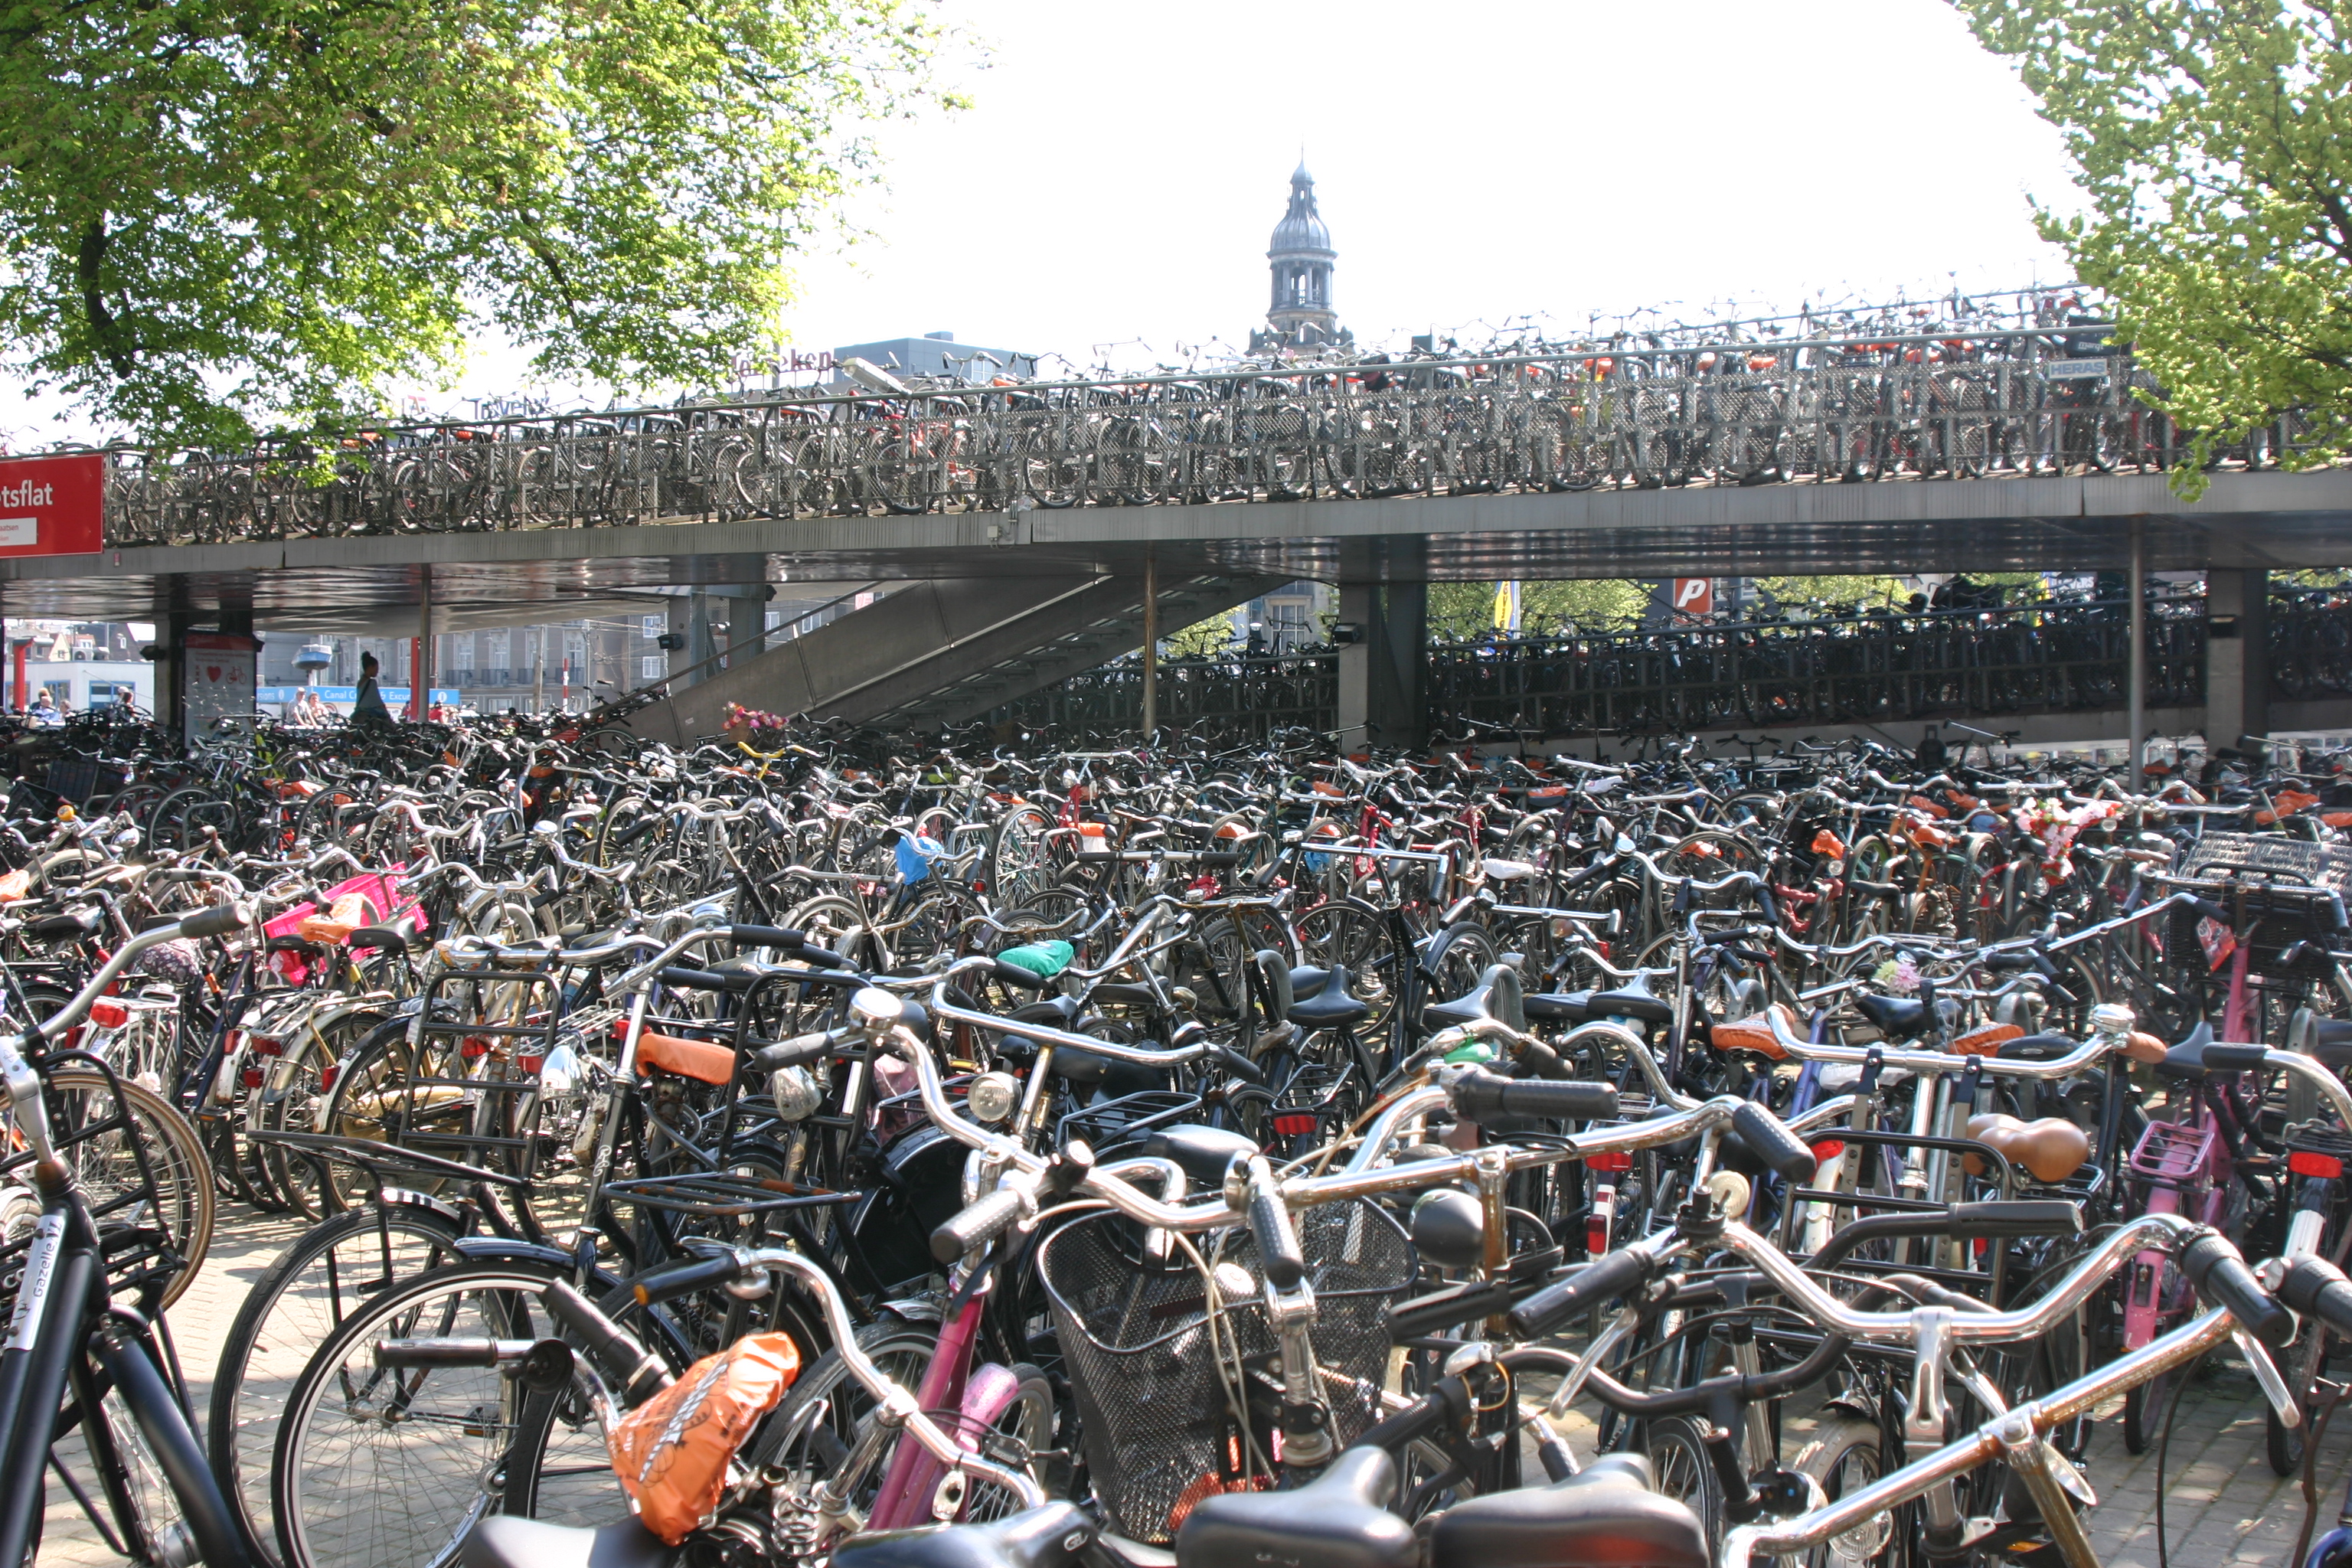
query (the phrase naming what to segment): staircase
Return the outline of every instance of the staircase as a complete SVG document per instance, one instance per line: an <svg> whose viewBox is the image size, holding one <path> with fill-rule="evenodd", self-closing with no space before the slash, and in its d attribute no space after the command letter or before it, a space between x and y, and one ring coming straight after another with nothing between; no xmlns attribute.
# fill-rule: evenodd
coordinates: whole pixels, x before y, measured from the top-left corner
<svg viewBox="0 0 2352 1568"><path fill-rule="evenodd" d="M864 608L728 668L628 720L638 734L682 745L718 732L730 704L781 714L839 718L880 728L919 731L952 726L1141 647L1144 580L1138 574L1033 578L962 578L909 584ZM1289 579L1253 574L1163 575L1159 586L1159 626L1163 636L1276 588Z"/></svg>

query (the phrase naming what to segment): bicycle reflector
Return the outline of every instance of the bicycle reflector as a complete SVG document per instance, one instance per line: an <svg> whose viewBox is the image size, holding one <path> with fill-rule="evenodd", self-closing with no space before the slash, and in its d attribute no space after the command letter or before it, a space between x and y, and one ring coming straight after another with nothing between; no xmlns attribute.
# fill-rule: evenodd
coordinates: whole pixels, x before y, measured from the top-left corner
<svg viewBox="0 0 2352 1568"><path fill-rule="evenodd" d="M1632 1169L1633 1158L1631 1151L1599 1151L1588 1156L1584 1162L1588 1169L1596 1172L1622 1172Z"/></svg>
<svg viewBox="0 0 2352 1568"><path fill-rule="evenodd" d="M88 1015L92 1025L104 1029L120 1029L128 1022L129 1013L127 1006L117 1001L101 999L92 1003Z"/></svg>
<svg viewBox="0 0 2352 1568"><path fill-rule="evenodd" d="M2338 1157L2309 1151L2295 1151L2289 1153L2288 1167L2292 1173L2305 1176L2336 1178L2343 1174L2345 1162Z"/></svg>

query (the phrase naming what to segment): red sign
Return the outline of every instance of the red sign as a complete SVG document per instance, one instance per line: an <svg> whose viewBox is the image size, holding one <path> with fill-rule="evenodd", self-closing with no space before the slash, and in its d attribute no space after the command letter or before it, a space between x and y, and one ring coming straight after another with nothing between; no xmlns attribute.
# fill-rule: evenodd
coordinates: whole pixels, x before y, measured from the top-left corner
<svg viewBox="0 0 2352 1568"><path fill-rule="evenodd" d="M101 552L104 455L93 452L0 460L0 558L88 554Z"/></svg>
<svg viewBox="0 0 2352 1568"><path fill-rule="evenodd" d="M1713 578L1697 577L1673 579L1673 609L1678 616L1705 616L1712 612Z"/></svg>

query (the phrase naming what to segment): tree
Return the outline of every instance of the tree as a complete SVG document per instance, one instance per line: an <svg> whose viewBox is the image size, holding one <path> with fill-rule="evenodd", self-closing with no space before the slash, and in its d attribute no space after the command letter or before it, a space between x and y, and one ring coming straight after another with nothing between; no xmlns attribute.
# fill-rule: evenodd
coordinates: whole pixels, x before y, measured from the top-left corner
<svg viewBox="0 0 2352 1568"><path fill-rule="evenodd" d="M916 0L15 0L0 19L0 315L17 374L152 440L234 445L270 422L348 419L376 405L388 380L445 374L474 332L491 326L535 351L537 369L633 385L714 378L740 350L775 338L795 252L840 225L839 197L872 174L869 122L942 100L929 70L944 36Z"/></svg>
<svg viewBox="0 0 2352 1568"><path fill-rule="evenodd" d="M2199 437L2199 457L2294 407L2312 411L2306 448L2287 461L2310 466L2352 449L2352 6L2344 0L1954 0L1984 46L2013 60L2078 166L2088 211L2066 215L2036 204L2042 234L2068 251L2084 281L2104 291L2118 308L2118 331L2164 390L2160 406ZM2192 468L2175 479L2192 494L2203 481Z"/></svg>
<svg viewBox="0 0 2352 1568"><path fill-rule="evenodd" d="M1166 657L1174 658L1214 657L1226 653L1234 643L1234 624L1231 613L1205 617L1160 640Z"/></svg>

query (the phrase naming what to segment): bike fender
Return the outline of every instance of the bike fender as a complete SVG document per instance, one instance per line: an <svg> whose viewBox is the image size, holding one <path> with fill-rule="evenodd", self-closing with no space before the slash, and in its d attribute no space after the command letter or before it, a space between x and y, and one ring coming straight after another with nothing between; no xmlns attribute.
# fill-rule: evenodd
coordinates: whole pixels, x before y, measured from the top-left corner
<svg viewBox="0 0 2352 1568"><path fill-rule="evenodd" d="M962 1430L965 1434L992 1426L1012 1405L1019 1392L1019 1379L1010 1369L992 1362L973 1370L967 1384L959 1409L967 1421Z"/></svg>
<svg viewBox="0 0 2352 1568"><path fill-rule="evenodd" d="M571 1276L576 1261L572 1254L557 1247L510 1237L484 1236L459 1237L453 1244L457 1251L468 1260L503 1262L525 1262L543 1264Z"/></svg>

